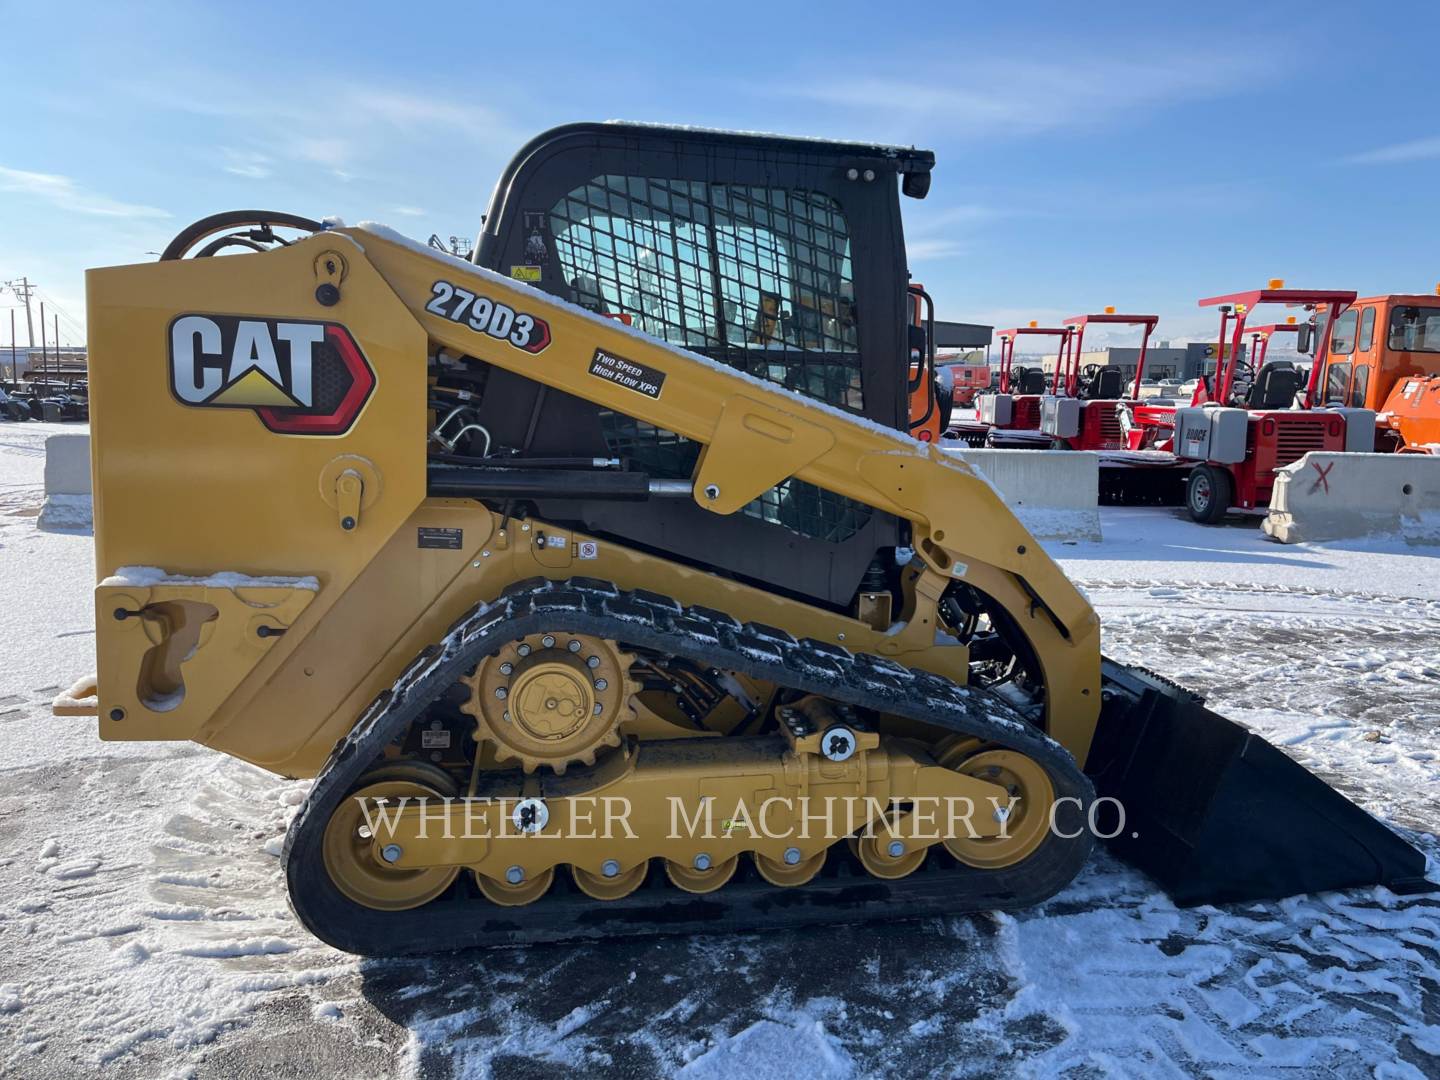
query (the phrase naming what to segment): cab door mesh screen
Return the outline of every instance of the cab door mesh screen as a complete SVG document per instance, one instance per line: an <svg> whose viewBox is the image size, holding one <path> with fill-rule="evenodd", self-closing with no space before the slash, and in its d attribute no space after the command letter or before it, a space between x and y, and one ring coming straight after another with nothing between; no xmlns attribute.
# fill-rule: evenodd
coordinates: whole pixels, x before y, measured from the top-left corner
<svg viewBox="0 0 1440 1080"><path fill-rule="evenodd" d="M848 230L838 204L817 192L602 175L571 192L550 210L552 232L571 301L606 315L627 315L635 328L795 391L859 413L864 408Z"/></svg>
<svg viewBox="0 0 1440 1080"><path fill-rule="evenodd" d="M818 192L605 174L570 192L550 209L551 232L571 301L608 316L626 316L634 328L796 392L862 415L864 406L848 228L837 202ZM840 542L854 535L871 517L870 507L792 478L743 508L742 513L818 539ZM611 451L659 477L689 477L699 453L699 444L622 414L605 411L600 419Z"/></svg>

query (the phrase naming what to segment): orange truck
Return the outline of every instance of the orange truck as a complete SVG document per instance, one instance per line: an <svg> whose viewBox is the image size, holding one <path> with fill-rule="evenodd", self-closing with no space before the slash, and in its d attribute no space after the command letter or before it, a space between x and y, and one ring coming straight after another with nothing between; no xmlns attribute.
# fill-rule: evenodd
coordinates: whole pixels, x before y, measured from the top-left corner
<svg viewBox="0 0 1440 1080"><path fill-rule="evenodd" d="M1358 299L1336 319L1326 354L1318 404L1347 405L1372 409L1376 414L1376 451L1440 454L1440 285L1434 294L1391 294Z"/></svg>

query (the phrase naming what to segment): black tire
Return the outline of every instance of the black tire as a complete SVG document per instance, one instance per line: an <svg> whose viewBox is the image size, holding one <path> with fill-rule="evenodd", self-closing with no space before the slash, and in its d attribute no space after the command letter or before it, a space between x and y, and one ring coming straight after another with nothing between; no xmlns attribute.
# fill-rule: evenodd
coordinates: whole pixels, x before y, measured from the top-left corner
<svg viewBox="0 0 1440 1080"><path fill-rule="evenodd" d="M1233 497L1233 481L1228 470L1210 465L1200 465L1191 470L1186 486L1186 507L1193 521L1203 524L1216 524L1222 520L1230 508Z"/></svg>

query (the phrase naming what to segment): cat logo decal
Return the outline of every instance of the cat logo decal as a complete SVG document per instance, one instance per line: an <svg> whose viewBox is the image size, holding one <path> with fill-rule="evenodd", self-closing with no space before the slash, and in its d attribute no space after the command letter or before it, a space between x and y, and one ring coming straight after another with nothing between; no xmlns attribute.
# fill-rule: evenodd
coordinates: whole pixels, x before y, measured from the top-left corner
<svg viewBox="0 0 1440 1080"><path fill-rule="evenodd" d="M169 378L172 395L183 404L196 407L252 409L269 430L283 434L331 436L344 434L354 423L374 389L377 377L346 327L333 323L222 315L185 314L172 321L169 334Z"/></svg>

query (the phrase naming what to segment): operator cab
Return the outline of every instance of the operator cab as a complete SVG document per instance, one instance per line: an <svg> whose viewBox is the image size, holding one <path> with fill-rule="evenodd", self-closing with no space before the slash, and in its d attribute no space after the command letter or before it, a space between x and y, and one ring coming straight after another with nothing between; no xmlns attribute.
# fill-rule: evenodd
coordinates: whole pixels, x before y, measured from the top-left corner
<svg viewBox="0 0 1440 1080"><path fill-rule="evenodd" d="M1323 398L1327 404L1343 404L1380 410L1398 381L1407 378L1427 378L1440 375L1440 296L1421 295L1394 295L1359 299L1336 320L1325 365Z"/></svg>
<svg viewBox="0 0 1440 1080"><path fill-rule="evenodd" d="M519 152L498 181L473 258L476 263L711 360L892 429L909 429L913 318L898 196L924 197L935 155L913 148L625 123L582 123L556 128L535 138ZM719 516L679 500L623 506L596 500L546 500L539 515L666 552L837 606L848 605L877 550L908 544L896 518L793 478L733 515ZM599 458L659 479L691 477L702 445L505 370L494 369L472 422L495 443L520 457Z"/></svg>
<svg viewBox="0 0 1440 1080"><path fill-rule="evenodd" d="M1336 322L1331 344L1324 357L1323 400L1328 404L1345 404L1377 412L1376 450L1435 453L1440 441L1440 295L1402 294L1359 299Z"/></svg>

